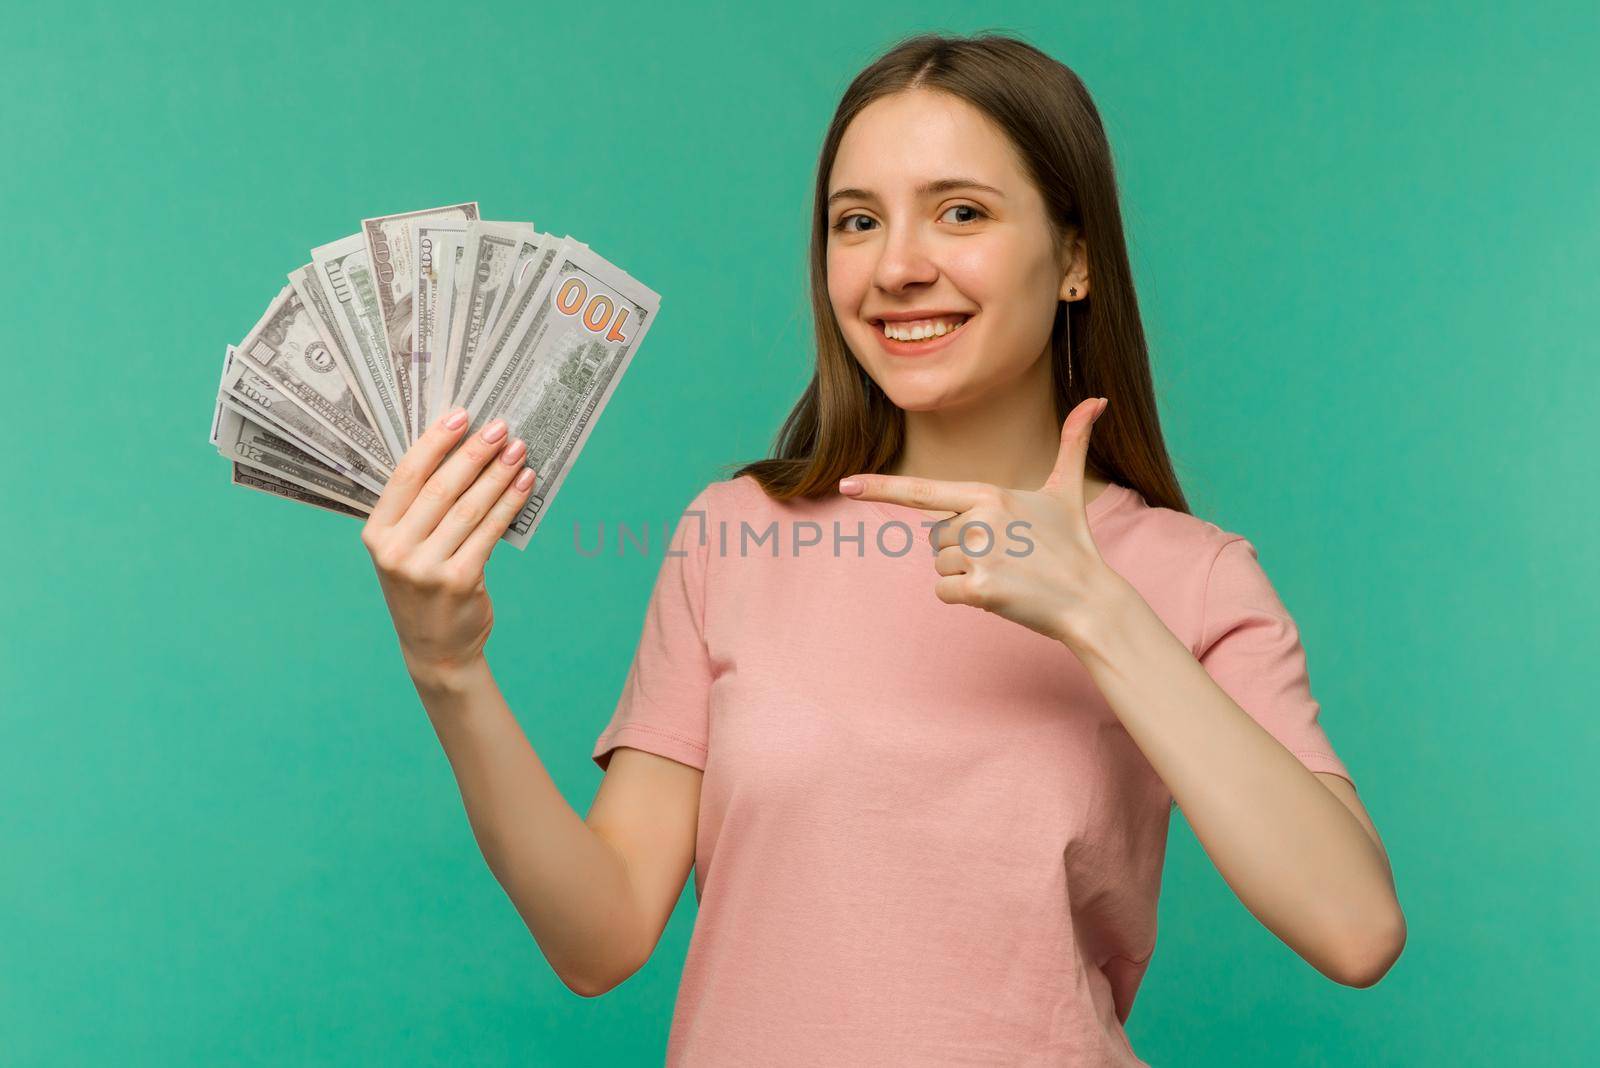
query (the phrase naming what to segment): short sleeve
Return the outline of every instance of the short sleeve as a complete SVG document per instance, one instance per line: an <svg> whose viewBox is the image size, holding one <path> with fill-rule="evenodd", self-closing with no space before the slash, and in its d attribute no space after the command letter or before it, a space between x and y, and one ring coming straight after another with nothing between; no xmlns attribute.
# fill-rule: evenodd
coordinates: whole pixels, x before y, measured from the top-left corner
<svg viewBox="0 0 1600 1068"><path fill-rule="evenodd" d="M1320 705L1311 693L1306 655L1296 625L1259 563L1256 547L1244 537L1237 536L1222 545L1213 561L1204 595L1200 641L1197 659L1220 687L1312 772L1330 772L1351 780L1351 774L1336 753L1319 719Z"/></svg>
<svg viewBox="0 0 1600 1068"><path fill-rule="evenodd" d="M669 545L663 549L662 560L646 610L640 638L611 721L597 739L592 756L603 772L608 767L611 751L620 745L640 749L704 770L708 748L708 708L712 678L705 636L706 583L710 486L705 487L684 509Z"/></svg>

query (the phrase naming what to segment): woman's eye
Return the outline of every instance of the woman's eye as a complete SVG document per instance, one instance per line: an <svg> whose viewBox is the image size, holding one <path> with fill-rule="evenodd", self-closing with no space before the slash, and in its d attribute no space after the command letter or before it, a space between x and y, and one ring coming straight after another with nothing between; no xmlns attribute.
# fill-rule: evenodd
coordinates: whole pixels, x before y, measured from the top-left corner
<svg viewBox="0 0 1600 1068"><path fill-rule="evenodd" d="M953 220L960 224L966 224L974 221L978 218L984 217L984 212L980 209L972 205L961 204L951 206L944 214L947 216L952 212L957 211L963 211L972 213L972 217L967 219L961 219Z"/></svg>
<svg viewBox="0 0 1600 1068"><path fill-rule="evenodd" d="M831 228L836 231L846 233L866 233L876 221L862 214L852 213L841 217ZM988 216L983 210L973 205L959 204L946 209L941 218L946 218L953 212L965 212L970 213L969 217L950 219L958 225L968 225ZM855 223L864 223L868 226L859 226Z"/></svg>

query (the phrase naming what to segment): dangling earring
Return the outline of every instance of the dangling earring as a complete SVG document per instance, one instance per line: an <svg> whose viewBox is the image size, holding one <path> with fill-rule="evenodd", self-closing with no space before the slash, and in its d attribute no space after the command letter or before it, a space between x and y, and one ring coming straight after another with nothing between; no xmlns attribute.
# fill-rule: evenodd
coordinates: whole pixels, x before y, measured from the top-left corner
<svg viewBox="0 0 1600 1068"><path fill-rule="evenodd" d="M1067 362L1069 395L1070 395L1073 383L1071 332L1071 310L1069 305L1066 323L1067 350ZM1069 295L1076 297L1076 288L1069 288Z"/></svg>

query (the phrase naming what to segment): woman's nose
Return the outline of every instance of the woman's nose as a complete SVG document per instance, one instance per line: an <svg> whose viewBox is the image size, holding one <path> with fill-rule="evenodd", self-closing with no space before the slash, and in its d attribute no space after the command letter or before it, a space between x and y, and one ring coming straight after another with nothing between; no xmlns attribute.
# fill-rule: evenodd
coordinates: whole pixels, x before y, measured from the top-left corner
<svg viewBox="0 0 1600 1068"><path fill-rule="evenodd" d="M898 234L891 232L884 241L874 274L874 282L878 287L887 291L899 291L907 286L937 280L938 269L922 246L915 231L902 228Z"/></svg>

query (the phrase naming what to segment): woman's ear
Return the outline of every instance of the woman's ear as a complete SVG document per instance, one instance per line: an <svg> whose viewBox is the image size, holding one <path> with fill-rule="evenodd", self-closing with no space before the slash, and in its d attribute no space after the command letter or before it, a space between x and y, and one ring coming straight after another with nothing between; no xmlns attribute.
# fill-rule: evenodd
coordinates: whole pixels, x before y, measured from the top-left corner
<svg viewBox="0 0 1600 1068"><path fill-rule="evenodd" d="M1070 301L1082 299L1089 294L1088 260L1086 247L1081 238L1074 237L1069 244L1071 258L1066 267L1059 291L1059 299Z"/></svg>

